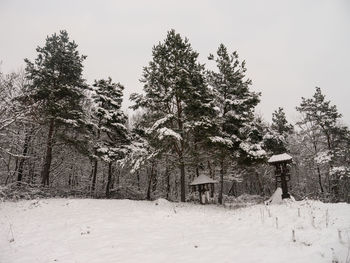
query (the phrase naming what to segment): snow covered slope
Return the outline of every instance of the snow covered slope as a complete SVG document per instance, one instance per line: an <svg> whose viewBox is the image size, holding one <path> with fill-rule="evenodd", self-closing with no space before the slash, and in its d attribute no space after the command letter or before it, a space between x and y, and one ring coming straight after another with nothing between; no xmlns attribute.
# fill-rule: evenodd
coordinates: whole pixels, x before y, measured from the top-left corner
<svg viewBox="0 0 350 263"><path fill-rule="evenodd" d="M37 201L5 202L0 204L0 263L44 263L55 262L75 263L154 262L250 262L266 262L270 263L277 262L346 262L350 244L350 204L326 204L312 201L270 206L259 205L235 210L231 210L220 207L170 203L165 200L159 200L154 202L121 200L103 200L50 199ZM296 236L291 235L293 229Z"/></svg>

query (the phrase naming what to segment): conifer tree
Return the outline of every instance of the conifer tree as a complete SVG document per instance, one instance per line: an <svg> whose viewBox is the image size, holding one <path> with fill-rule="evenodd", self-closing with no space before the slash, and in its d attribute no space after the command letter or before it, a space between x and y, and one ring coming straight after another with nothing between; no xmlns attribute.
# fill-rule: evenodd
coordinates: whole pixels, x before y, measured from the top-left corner
<svg viewBox="0 0 350 263"><path fill-rule="evenodd" d="M236 157L236 160L247 161L265 156L265 152L262 148L261 139L261 135L258 136L257 127L254 127L254 110L259 101L260 94L250 91L251 80L245 78L245 61L239 62L237 51L229 54L226 47L221 43L217 51L217 56L210 55L208 60L215 60L218 71L209 71L208 74L209 83L213 88L215 95L216 105L219 113L216 122L218 128L217 135L210 138L212 142L218 150L218 157L220 165L220 177L221 187L219 195L219 202L222 203L223 193L223 181L226 174L225 163L228 158Z"/></svg>
<svg viewBox="0 0 350 263"><path fill-rule="evenodd" d="M302 96L302 101L300 105L296 108L300 113L304 114L305 121L313 123L319 127L322 131L326 138L328 150L332 151L332 133L338 121L342 115L338 113L336 106L330 104L330 101L325 100L325 95L323 95L320 88L316 86L316 91L312 98L306 99Z"/></svg>
<svg viewBox="0 0 350 263"><path fill-rule="evenodd" d="M148 132L158 139L161 148L169 148L176 153L178 161L177 161L180 172L181 201L185 201L186 192L185 187L186 176L185 173L185 159L188 154L191 135L195 129L200 129L205 130L211 127L212 123L211 117L214 113L212 100L210 91L206 84L204 73L204 65L197 62L198 53L193 50L187 38L184 39L172 29L168 33L164 42L160 43L153 48L152 55L153 59L143 70L144 95L136 94L131 94L131 100L135 101L134 109L142 107L152 114L152 120Z"/></svg>
<svg viewBox="0 0 350 263"><path fill-rule="evenodd" d="M282 107L279 107L277 111L276 109L272 115L272 123L271 127L281 135L290 133L293 131L293 127L292 125L288 123L284 110Z"/></svg>
<svg viewBox="0 0 350 263"><path fill-rule="evenodd" d="M34 62L25 58L26 66L26 76L30 83L27 90L33 104L35 111L35 119L43 125L47 127L48 131L44 161L41 173L42 181L42 185L49 185L49 178L51 163L53 158L52 153L55 139L58 135L60 126L64 125L65 127L78 128L83 122L84 115L82 107L82 103L85 97L84 91L88 88L82 75L83 69L83 62L87 56L80 55L75 42L70 40L67 32L63 30L58 34L47 37L45 45L36 49L38 55ZM63 131L62 135L66 135Z"/></svg>
<svg viewBox="0 0 350 263"><path fill-rule="evenodd" d="M303 97L300 106L295 108L302 114L303 118L298 124L300 126L304 126L309 127L309 129L315 152L315 161L318 174L321 191L323 192L323 189L321 181L321 177L320 166L326 164L328 165L327 175L329 184L329 190L332 191L336 198L338 194L339 177L336 173L332 173L339 149L336 145L341 141L346 140L346 132L344 132L344 127L339 126L339 121L342 115L338 112L336 105L331 105L331 102L326 100L324 95L319 87L316 87L316 90L312 98L307 99Z"/></svg>
<svg viewBox="0 0 350 263"><path fill-rule="evenodd" d="M91 191L95 190L98 162L98 158L100 158L108 164L108 176L106 190L107 198L109 193L112 176L112 165L114 161L122 158L125 152L125 146L128 142L128 131L125 126L127 118L121 109L122 99L124 87L119 83L114 83L111 78L96 80L93 85L93 92L92 99L94 104L92 117L93 119L95 136L94 155L94 166Z"/></svg>
<svg viewBox="0 0 350 263"><path fill-rule="evenodd" d="M265 141L265 145L267 145L267 148L274 154L279 154L283 153L287 151L287 139L289 135L293 132L293 125L289 124L286 118L285 112L284 111L282 107L279 107L278 110L275 110L272 115L272 122L271 127L265 135L264 137Z"/></svg>

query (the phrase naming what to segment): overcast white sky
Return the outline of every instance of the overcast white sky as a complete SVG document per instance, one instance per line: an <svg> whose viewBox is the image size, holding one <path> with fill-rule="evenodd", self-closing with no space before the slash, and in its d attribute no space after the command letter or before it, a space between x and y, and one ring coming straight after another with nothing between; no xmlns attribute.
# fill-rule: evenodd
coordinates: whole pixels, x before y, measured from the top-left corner
<svg viewBox="0 0 350 263"><path fill-rule="evenodd" d="M162 0L127 1L59 0L0 0L0 52L1 70L6 73L24 66L23 58L35 59L35 47L44 45L46 36L63 29L68 31L72 39L78 43L80 52L88 56L85 62L85 76L90 83L95 79L111 76L116 82L120 82L126 87L124 109L131 103L127 101L131 92L141 92L142 86L139 82L143 68L151 58L152 46L165 38L167 31L173 28L182 35L188 37L194 49L200 53L200 61L206 64L208 53L214 53L220 43L224 43L230 51L237 50L241 59L246 59L249 78L253 80L253 90L262 92L261 102L257 110L266 120L270 122L272 111L281 106L285 108L290 121L298 119L295 108L300 102L302 96L309 97L313 94L316 86L320 86L322 90L343 115L346 124L350 125L350 0L244 0L236 1L222 0L218 1Z"/></svg>

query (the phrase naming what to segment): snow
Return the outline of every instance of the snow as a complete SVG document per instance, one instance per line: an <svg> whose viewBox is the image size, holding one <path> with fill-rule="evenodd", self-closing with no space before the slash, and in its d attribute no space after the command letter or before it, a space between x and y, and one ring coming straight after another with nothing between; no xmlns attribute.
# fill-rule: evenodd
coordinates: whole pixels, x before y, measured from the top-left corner
<svg viewBox="0 0 350 263"><path fill-rule="evenodd" d="M345 166L340 166L336 167L333 167L331 170L331 174L342 173L346 172L347 170Z"/></svg>
<svg viewBox="0 0 350 263"><path fill-rule="evenodd" d="M75 120L60 118L56 118L59 120L63 122L64 123L69 124L75 127L78 127L78 122Z"/></svg>
<svg viewBox="0 0 350 263"><path fill-rule="evenodd" d="M332 167L330 171L331 176L332 175L336 175L340 176L341 179L345 177L345 176L348 177L350 176L350 173L349 168L348 168L344 166L335 166L337 167Z"/></svg>
<svg viewBox="0 0 350 263"><path fill-rule="evenodd" d="M248 142L241 142L239 146L240 148L248 154L256 158L260 158L266 156L266 154L267 154L265 150L263 150L260 144L252 144Z"/></svg>
<svg viewBox="0 0 350 263"><path fill-rule="evenodd" d="M226 104L233 105L241 105L247 102L250 98L245 98L247 99L225 99L224 103Z"/></svg>
<svg viewBox="0 0 350 263"><path fill-rule="evenodd" d="M282 189L279 187L278 187L271 197L264 203L268 205L273 204L281 204L283 203L282 194Z"/></svg>
<svg viewBox="0 0 350 263"><path fill-rule="evenodd" d="M327 163L331 161L332 157L331 153L328 151L322 151L324 152L319 152L314 159L317 164L323 164Z"/></svg>
<svg viewBox="0 0 350 263"><path fill-rule="evenodd" d="M109 152L109 149L106 147L100 147L97 149L99 153L105 154Z"/></svg>
<svg viewBox="0 0 350 263"><path fill-rule="evenodd" d="M171 129L165 127L158 129L159 136L157 137L161 140L166 136L172 137L176 139L177 141L181 141L182 139L181 135L177 133Z"/></svg>
<svg viewBox="0 0 350 263"><path fill-rule="evenodd" d="M150 129L147 129L146 133L147 132L149 134L153 132L157 129L162 125L168 121L173 118L173 115L171 114L166 115L164 118L162 118L156 121Z"/></svg>
<svg viewBox="0 0 350 263"><path fill-rule="evenodd" d="M220 137L221 136L211 136L213 137L209 137L210 141L214 143L220 143L224 145L228 145L226 146L231 147L233 146L233 144L232 140Z"/></svg>
<svg viewBox="0 0 350 263"><path fill-rule="evenodd" d="M284 161L291 161L292 159L293 158L289 155L285 153L282 154L274 155L268 160L268 163L274 163Z"/></svg>
<svg viewBox="0 0 350 263"><path fill-rule="evenodd" d="M41 200L0 203L0 262L9 263L46 263L50 262L67 263L78 263L153 262L200 262L205 263L219 262L260 263L345 262L350 245L350 205L345 203L327 204L315 201L305 201L266 206L256 205L238 209L230 209L213 205L204 206L187 203L172 203L165 200L149 201L74 199L47 199ZM295 243L292 237L293 229L295 234Z"/></svg>
<svg viewBox="0 0 350 263"><path fill-rule="evenodd" d="M218 182L214 180L205 175L201 175L197 177L196 177L190 185L196 185L203 184L212 183L216 183Z"/></svg>

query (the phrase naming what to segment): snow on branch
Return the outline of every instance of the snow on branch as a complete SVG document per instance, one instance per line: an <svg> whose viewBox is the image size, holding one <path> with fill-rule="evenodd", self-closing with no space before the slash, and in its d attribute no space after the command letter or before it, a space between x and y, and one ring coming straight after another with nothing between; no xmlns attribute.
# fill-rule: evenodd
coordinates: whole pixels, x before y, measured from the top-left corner
<svg viewBox="0 0 350 263"><path fill-rule="evenodd" d="M333 175L337 175L341 178L346 177L350 177L350 169L344 166L337 166L339 167L335 167L331 168L330 174Z"/></svg>
<svg viewBox="0 0 350 263"><path fill-rule="evenodd" d="M247 142L244 142L240 143L239 147L245 152L249 155L255 158L262 158L266 156L267 154L265 150L263 150L260 144L252 144Z"/></svg>
<svg viewBox="0 0 350 263"><path fill-rule="evenodd" d="M330 162L332 158L332 154L328 151L321 151L323 152L319 152L314 159L314 161L318 164L325 164Z"/></svg>
<svg viewBox="0 0 350 263"><path fill-rule="evenodd" d="M173 118L173 115L171 114L166 115L164 118L162 118L160 119L155 122L151 128L147 129L146 133L150 134L151 133L158 129L159 127L168 121Z"/></svg>
<svg viewBox="0 0 350 263"><path fill-rule="evenodd" d="M16 154L11 152L11 151L0 146L0 151L5 153L15 158L21 158L26 159L30 158L28 156L24 156L20 154Z"/></svg>
<svg viewBox="0 0 350 263"><path fill-rule="evenodd" d="M217 143L222 144L226 146L231 147L233 146L233 144L232 140L220 137L221 136L212 136L214 137L209 137L209 140L214 143Z"/></svg>
<svg viewBox="0 0 350 263"><path fill-rule="evenodd" d="M247 99L225 99L224 103L231 105L241 105L247 102L250 98L245 98Z"/></svg>
<svg viewBox="0 0 350 263"><path fill-rule="evenodd" d="M161 141L164 137L172 137L178 141L181 141L182 139L181 135L177 133L171 129L164 127L158 130L158 137Z"/></svg>
<svg viewBox="0 0 350 263"><path fill-rule="evenodd" d="M159 152L149 145L149 143L144 139L138 136L134 136L134 140L123 148L123 153L124 157L117 161L117 162L120 167L124 167L126 166L130 167L130 173L133 174L137 171L141 169L141 168L146 162L155 157L159 154Z"/></svg>
<svg viewBox="0 0 350 263"><path fill-rule="evenodd" d="M78 127L78 122L75 120L70 119L66 119L59 117L56 119L60 121L63 123L74 126L74 127Z"/></svg>
<svg viewBox="0 0 350 263"><path fill-rule="evenodd" d="M1 122L0 131L3 130L9 126L17 120L15 119L5 119L7 120L2 120Z"/></svg>

